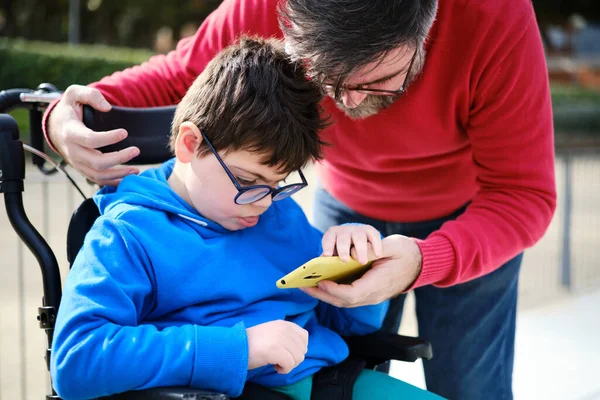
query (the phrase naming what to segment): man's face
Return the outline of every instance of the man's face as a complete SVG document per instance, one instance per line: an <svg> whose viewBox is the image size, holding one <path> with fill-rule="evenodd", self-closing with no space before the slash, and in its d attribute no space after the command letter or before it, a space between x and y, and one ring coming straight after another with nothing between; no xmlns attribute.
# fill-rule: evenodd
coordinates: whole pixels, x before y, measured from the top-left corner
<svg viewBox="0 0 600 400"><path fill-rule="evenodd" d="M416 49L410 46L401 46L354 72L346 81L342 87L337 99L335 95L335 88L337 84L335 80L316 71L310 71L310 59L306 59L310 73L316 81L323 82L323 89L329 96L333 98L339 108L351 118L358 119L369 117L392 105L400 96L401 89L406 89L421 71L423 67L425 58L425 49L421 46ZM295 45L290 39L286 38L286 51L293 56L301 58L300 54L295 54Z"/></svg>
<svg viewBox="0 0 600 400"><path fill-rule="evenodd" d="M400 95L388 94L386 90L392 92L408 87L422 69L424 58L424 51L421 47L416 50L406 47L401 47L382 58L376 60L355 72L346 81L337 99L333 90L327 89L336 86L333 81L331 86L326 86L326 91L335 101L338 107L351 118L356 119L365 118L376 114L380 111L391 106ZM375 89L371 93L369 89ZM380 89L384 92L376 92Z"/></svg>

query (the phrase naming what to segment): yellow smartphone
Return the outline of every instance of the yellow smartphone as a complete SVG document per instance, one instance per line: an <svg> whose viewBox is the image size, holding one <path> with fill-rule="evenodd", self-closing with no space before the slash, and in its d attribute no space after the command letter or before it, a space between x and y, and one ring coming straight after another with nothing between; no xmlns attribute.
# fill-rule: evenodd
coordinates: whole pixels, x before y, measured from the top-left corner
<svg viewBox="0 0 600 400"><path fill-rule="evenodd" d="M346 263L336 256L330 257L320 257L314 258L278 280L275 285L281 289L307 287L314 287L322 280L330 280L339 283L347 284L359 278L369 269L372 263L363 264L353 259Z"/></svg>

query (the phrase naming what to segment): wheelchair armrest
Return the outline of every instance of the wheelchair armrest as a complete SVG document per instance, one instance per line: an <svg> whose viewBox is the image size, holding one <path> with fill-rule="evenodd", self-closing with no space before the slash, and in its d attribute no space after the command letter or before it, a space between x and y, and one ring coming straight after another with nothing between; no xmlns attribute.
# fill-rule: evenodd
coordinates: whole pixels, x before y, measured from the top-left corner
<svg viewBox="0 0 600 400"><path fill-rule="evenodd" d="M131 391L110 396L99 399L97 400L176 400L180 399L191 400L227 400L231 399L227 395L196 389L173 387L162 387L136 391Z"/></svg>
<svg viewBox="0 0 600 400"><path fill-rule="evenodd" d="M389 360L409 361L413 362L420 358L428 359L432 358L432 351L430 343L419 338L404 336L379 331L368 335L347 337L343 338L349 346L351 356L364 359L366 363L366 368L370 369ZM174 400L178 399L211 400L230 400L227 395L201 390L182 388L165 387L122 393L97 400ZM247 384L241 398L250 400L259 399L280 399L287 398L286 396L252 384Z"/></svg>
<svg viewBox="0 0 600 400"><path fill-rule="evenodd" d="M351 356L364 359L367 363L367 368L372 368L389 360L393 360L413 362L420 358L427 359L431 359L433 355L430 343L417 337L411 337L378 331L371 334L360 336L345 337L344 339L349 347Z"/></svg>
<svg viewBox="0 0 600 400"><path fill-rule="evenodd" d="M162 388L156 388L138 391L132 391L103 398L97 400L173 400L177 399L196 400L228 400L231 398L226 395L202 390L186 388L172 387L164 387ZM243 393L235 399L246 400L291 400L290 396L251 382L246 382Z"/></svg>

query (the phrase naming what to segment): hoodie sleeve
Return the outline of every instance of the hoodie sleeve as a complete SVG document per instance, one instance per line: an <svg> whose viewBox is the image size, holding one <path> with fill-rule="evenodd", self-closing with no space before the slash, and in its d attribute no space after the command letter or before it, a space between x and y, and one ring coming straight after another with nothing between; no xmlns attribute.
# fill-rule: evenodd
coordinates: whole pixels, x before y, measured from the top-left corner
<svg viewBox="0 0 600 400"><path fill-rule="evenodd" d="M67 280L57 320L51 360L51 369L54 387L63 399L89 399L132 390L164 386L188 386L226 393L231 396L238 396L243 389L247 372L247 339L245 327L241 324L230 327L206 327L194 325L171 326L161 329L142 321L154 306L154 285L151 265L143 249L126 227L124 222L99 218L87 237Z"/></svg>
<svg viewBox="0 0 600 400"><path fill-rule="evenodd" d="M318 320L320 324L331 329L339 334L343 336L362 335L370 333L380 329L389 305L389 301L386 301L376 305L351 308L342 308L323 302L319 302L316 311ZM314 257L319 257L322 253L322 241L323 233L312 227L311 245L316 249ZM351 223L343 225L360 225Z"/></svg>

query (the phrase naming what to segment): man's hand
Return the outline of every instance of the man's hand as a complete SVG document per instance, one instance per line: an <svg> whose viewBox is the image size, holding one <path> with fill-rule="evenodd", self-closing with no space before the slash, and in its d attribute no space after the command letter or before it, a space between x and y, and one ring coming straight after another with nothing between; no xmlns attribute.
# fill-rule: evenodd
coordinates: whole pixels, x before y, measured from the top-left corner
<svg viewBox="0 0 600 400"><path fill-rule="evenodd" d="M317 288L302 288L301 290L315 298L333 305L346 308L378 304L403 292L417 279L421 270L422 256L419 247L413 239L400 235L392 235L383 239L383 253L381 258L373 262L372 267L359 279L355 281L350 285L343 285L330 281L320 281Z"/></svg>
<svg viewBox="0 0 600 400"><path fill-rule="evenodd" d="M281 374L287 374L301 363L304 359L308 347L308 332L296 324L282 320L277 320L261 324L247 329L248 343L248 368L249 370L261 367L265 365L272 364L277 372Z"/></svg>
<svg viewBox="0 0 600 400"><path fill-rule="evenodd" d="M370 260L376 259L382 256L382 240L379 232L373 226L361 224L362 225L349 225L335 226L328 229L325 233L322 239L323 256L327 256L338 255L342 261L347 262L352 258L358 261L362 264L366 264Z"/></svg>
<svg viewBox="0 0 600 400"><path fill-rule="evenodd" d="M89 179L102 185L115 185L126 175L140 173L137 168L118 165L130 160L139 154L139 148L131 147L115 152L103 154L97 149L121 141L128 135L124 129L119 129L103 132L95 132L86 127L82 121L82 110L84 103L104 113L112 108L99 91L89 87L72 85L66 91L49 116L48 125L48 133L50 140L65 160Z"/></svg>

